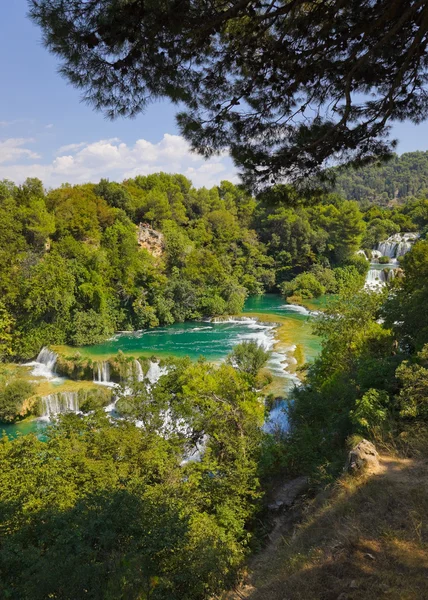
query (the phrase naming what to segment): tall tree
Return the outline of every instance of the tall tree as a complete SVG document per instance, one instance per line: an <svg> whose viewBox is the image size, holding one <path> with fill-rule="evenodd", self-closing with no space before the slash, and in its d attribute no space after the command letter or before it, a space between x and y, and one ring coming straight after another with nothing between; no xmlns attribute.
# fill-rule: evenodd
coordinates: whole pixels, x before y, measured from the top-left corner
<svg viewBox="0 0 428 600"><path fill-rule="evenodd" d="M428 27L428 4L425 0L323 0L314 3L303 0L134 0L127 1L107 0L29 0L31 18L42 27L46 46L62 59L61 72L75 85L84 91L84 98L97 109L104 110L108 116L135 115L157 98L167 97L185 108L177 116L182 133L201 154L208 156L227 147L249 180L266 182L278 176L299 176L317 171L333 156L340 162L364 163L371 158L389 155L394 144L387 139L388 121L408 118L417 123L427 117L428 101L426 96Z"/></svg>

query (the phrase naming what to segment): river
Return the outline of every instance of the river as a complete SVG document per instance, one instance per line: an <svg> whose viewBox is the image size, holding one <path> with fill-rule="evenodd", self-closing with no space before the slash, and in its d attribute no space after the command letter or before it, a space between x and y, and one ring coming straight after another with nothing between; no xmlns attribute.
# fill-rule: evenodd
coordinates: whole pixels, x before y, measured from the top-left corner
<svg viewBox="0 0 428 600"><path fill-rule="evenodd" d="M267 294L262 296L251 297L246 301L242 316L209 321L178 323L168 326L138 332L118 334L103 343L78 349L81 354L97 359L102 359L114 355L120 350L128 355L165 357L166 356L189 356L192 360L203 356L212 362L221 362L235 345L245 340L255 340L271 352L268 366L274 377L271 392L282 396L297 382L296 367L304 362L313 360L320 350L319 339L311 333L311 313L305 308L288 304L277 294ZM11 425L2 425L9 437L32 432L41 433L46 423L34 419ZM61 391L61 382L56 388Z"/></svg>

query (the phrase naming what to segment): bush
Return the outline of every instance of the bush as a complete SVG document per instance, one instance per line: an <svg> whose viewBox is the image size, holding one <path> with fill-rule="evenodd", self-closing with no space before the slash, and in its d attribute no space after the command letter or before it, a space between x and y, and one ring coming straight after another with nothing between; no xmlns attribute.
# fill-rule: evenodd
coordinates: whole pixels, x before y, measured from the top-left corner
<svg viewBox="0 0 428 600"><path fill-rule="evenodd" d="M299 275L289 282L284 282L281 287L281 291L286 298L297 295L302 297L304 299L309 299L323 295L326 291L326 289L313 273L306 272Z"/></svg>
<svg viewBox="0 0 428 600"><path fill-rule="evenodd" d="M215 316L224 314L226 309L226 303L224 299L217 295L210 297L203 297L199 302L198 309L203 316Z"/></svg>
<svg viewBox="0 0 428 600"><path fill-rule="evenodd" d="M110 320L106 315L100 314L91 309L87 311L79 311L74 314L73 325L74 331L70 337L73 345L80 346L93 344L101 342L114 332L114 328Z"/></svg>
<svg viewBox="0 0 428 600"><path fill-rule="evenodd" d="M391 259L387 256L380 256L378 260L379 264L387 264L389 263Z"/></svg>
<svg viewBox="0 0 428 600"><path fill-rule="evenodd" d="M255 377L263 366L265 365L269 357L269 353L255 341L251 340L252 341L246 341L234 347L232 351L227 358L227 362L239 371L251 375Z"/></svg>
<svg viewBox="0 0 428 600"><path fill-rule="evenodd" d="M17 379L4 386L0 393L0 422L9 423L16 421L25 416L31 412L31 407L26 402L34 393L34 386L30 383L26 381Z"/></svg>

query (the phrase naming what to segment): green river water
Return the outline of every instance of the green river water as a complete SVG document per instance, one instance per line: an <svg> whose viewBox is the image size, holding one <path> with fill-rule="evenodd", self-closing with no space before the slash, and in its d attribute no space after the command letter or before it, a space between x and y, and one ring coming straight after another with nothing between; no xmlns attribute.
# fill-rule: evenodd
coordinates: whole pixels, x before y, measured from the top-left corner
<svg viewBox="0 0 428 600"><path fill-rule="evenodd" d="M274 376L275 393L285 393L297 380L294 372L297 364L313 360L320 350L320 340L311 333L311 313L302 307L287 304L279 295L267 294L262 296L251 297L246 301L243 313L238 317L209 321L178 323L172 325L139 332L119 334L101 344L79 348L80 353L101 360L115 354L120 350L126 354L136 357L147 356L163 357L168 356L189 356L192 360L203 356L212 361L218 362L225 358L234 346L244 340L255 340L271 352L268 366ZM35 419L1 427L9 437L32 432L41 433L46 424ZM323 299L316 303L321 307ZM316 310L317 306L311 305L311 309ZM57 388L61 391L61 382Z"/></svg>

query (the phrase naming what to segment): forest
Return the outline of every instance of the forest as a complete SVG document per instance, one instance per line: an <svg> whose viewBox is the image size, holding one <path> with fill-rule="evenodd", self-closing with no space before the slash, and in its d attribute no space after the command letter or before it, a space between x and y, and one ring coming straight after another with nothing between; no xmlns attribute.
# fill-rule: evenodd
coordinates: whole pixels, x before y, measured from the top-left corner
<svg viewBox="0 0 428 600"><path fill-rule="evenodd" d="M308 205L292 188L280 185L255 198L238 186L225 182L212 189L195 189L184 176L159 173L118 183L102 180L98 184L66 185L47 191L39 180L29 179L19 187L5 180L0 186L0 200L3 219L0 225L0 347L3 358L32 359L45 344L66 344L81 346L103 340L117 330L138 330L197 318L239 313L247 296L281 289L286 296L309 297L335 291L346 273L364 277L368 264L354 253L360 248L370 249L395 232L424 230L428 222L427 199L414 199L402 206L387 208L372 206L365 210L335 194L326 194L320 202ZM150 246L151 232L160 233L156 252Z"/></svg>
<svg viewBox="0 0 428 600"><path fill-rule="evenodd" d="M337 170L336 191L344 197L350 200L355 200L362 204L375 203L381 205L387 205L391 203L402 203L412 199L426 196L428 188L428 151L406 152L400 155L394 154L390 160L359 169Z"/></svg>
<svg viewBox="0 0 428 600"><path fill-rule="evenodd" d="M195 189L183 176L160 173L118 183L106 181L47 190L33 178L18 186L6 181L1 184L1 344L3 364L33 358L43 345L64 344L82 346L103 340L117 330L141 329L206 317L240 313L245 297L278 290L290 301L299 302L328 293L332 297L313 325L324 344L320 356L305 368L304 384L293 390L288 408L289 432L268 433L261 428L270 401L265 391L270 379L265 367L268 354L251 341L235 347L223 365L177 358L155 385L122 378L117 407L122 419L111 421L102 408L111 401L107 391L85 393L80 414L66 414L53 421L41 440L35 434L1 440L2 539L0 590L4 598L29 599L90 597L102 599L203 600L235 584L247 555L259 548L264 495L277 476L310 474L314 486L331 483L341 471L347 442L360 436L398 445L409 455L422 451L428 435L426 421L428 323L426 319L428 268L428 200L421 197L396 206L361 205L331 193L309 204L290 186L279 185L256 197L227 181L212 189ZM370 250L395 232L419 232L421 238L399 264L406 274L378 292L362 289L369 262L357 250ZM34 393L31 382L1 377L0 420L16 420L16 408ZM198 461L182 458L202 447Z"/></svg>

